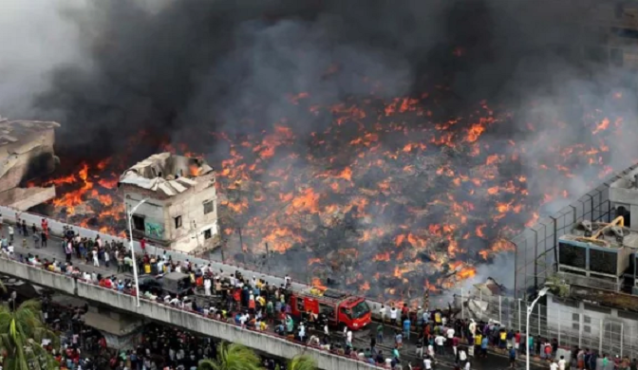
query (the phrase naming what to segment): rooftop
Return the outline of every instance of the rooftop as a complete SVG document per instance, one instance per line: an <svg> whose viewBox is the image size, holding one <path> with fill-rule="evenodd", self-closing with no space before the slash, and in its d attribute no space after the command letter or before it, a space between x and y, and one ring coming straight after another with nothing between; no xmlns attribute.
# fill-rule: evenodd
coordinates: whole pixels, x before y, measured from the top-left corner
<svg viewBox="0 0 638 370"><path fill-rule="evenodd" d="M612 188L618 188L631 190L638 191L638 165L622 174L620 178L612 182L610 186Z"/></svg>
<svg viewBox="0 0 638 370"><path fill-rule="evenodd" d="M560 239L573 241L592 245L605 248L620 248L627 247L636 249L638 246L638 233L626 227L616 225L612 225L602 222L592 222L586 221L580 223L572 229L571 234L561 236ZM595 240L586 235L595 235L598 234ZM622 245L618 240L620 234L622 237Z"/></svg>
<svg viewBox="0 0 638 370"><path fill-rule="evenodd" d="M609 308L614 308L629 311L638 312L638 296L619 292L572 285L570 287L569 298L589 304L593 305L597 305Z"/></svg>
<svg viewBox="0 0 638 370"><path fill-rule="evenodd" d="M206 162L200 159L175 155L167 152L153 155L131 167L122 174L120 178L120 184L127 184L156 192L160 192L168 196L174 196L184 192L193 187L198 183L198 179L213 172L213 168L209 166Z"/></svg>
<svg viewBox="0 0 638 370"><path fill-rule="evenodd" d="M0 146L18 142L20 139L29 134L41 132L60 127L59 123L51 121L40 121L18 120L9 120L0 116Z"/></svg>

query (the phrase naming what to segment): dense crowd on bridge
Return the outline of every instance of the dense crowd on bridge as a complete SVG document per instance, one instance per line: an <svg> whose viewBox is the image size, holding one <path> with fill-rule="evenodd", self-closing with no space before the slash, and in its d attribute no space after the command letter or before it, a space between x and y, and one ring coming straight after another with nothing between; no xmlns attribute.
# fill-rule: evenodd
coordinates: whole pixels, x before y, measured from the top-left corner
<svg viewBox="0 0 638 370"><path fill-rule="evenodd" d="M571 349L574 358L555 361L559 345L557 340L531 337L528 345L524 344L524 333L504 328L495 322L478 322L456 318L453 309L429 311L421 307L410 311L407 304L384 306L376 314L382 319L372 330L368 344L355 347L354 334L345 327L344 332L332 333L324 316L311 313L303 314L301 318L293 318L289 300L291 279L286 275L285 284L275 286L255 276L247 277L236 271L215 270L209 265L197 265L189 261L177 262L165 250L162 255L151 255L145 252L136 258L139 272L151 275L179 272L189 275L196 294L168 294L159 290L150 289L139 292L143 298L196 312L208 318L230 322L250 330L266 331L338 354L388 368L413 368L432 369L437 358L452 358L458 368L471 369L470 357L487 357L488 349L495 349L508 356L512 367L520 354L532 353L549 362L552 369L563 370L570 359L580 369L597 370L596 363L610 363L618 369L636 369L636 362L618 358L612 360L586 349ZM134 265L128 249L123 243L101 241L99 236L93 239L81 237L67 227L61 246L66 257L65 261L41 259L34 250L26 255L15 255L12 246L15 239L13 226L3 226L0 242L4 253L25 263L68 275L128 294L135 294L135 286L130 279L122 279L113 274L106 275L80 270L73 262L79 260L87 264L108 266L114 260L118 273L131 271ZM47 247L48 229L45 220L39 228L33 224L30 229L22 223L15 227L25 240L32 236L36 247ZM403 357L419 358L419 364L410 364ZM387 338L388 329L394 332L391 338ZM414 353L405 353L408 347Z"/></svg>
<svg viewBox="0 0 638 370"><path fill-rule="evenodd" d="M215 357L218 342L208 337L195 335L175 328L152 324L144 325L141 334L128 350L116 350L107 348L106 339L96 330L83 324L83 317L89 307L83 307L58 304L52 302L49 296L43 296L42 301L42 310L45 321L50 328L60 336L59 347L55 348L48 339L43 344L54 357L62 370L100 370L104 369L121 370L195 370L200 360ZM264 370L275 370L276 365L281 370L286 370L286 363L262 356Z"/></svg>

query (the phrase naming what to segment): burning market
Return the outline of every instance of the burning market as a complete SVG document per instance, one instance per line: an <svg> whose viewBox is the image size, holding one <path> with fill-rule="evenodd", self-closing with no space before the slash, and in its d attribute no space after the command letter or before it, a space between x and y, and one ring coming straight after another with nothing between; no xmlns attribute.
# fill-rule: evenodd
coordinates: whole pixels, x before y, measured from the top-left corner
<svg viewBox="0 0 638 370"><path fill-rule="evenodd" d="M592 65L561 58L555 52L542 52L537 66L525 58L553 45L525 41L522 46L491 43L505 35L526 38L530 25L525 23L514 32L508 14L568 31L572 25L558 26L553 23L569 11L559 6L548 13L522 4L513 8L456 2L418 5L416 1L408 1L423 17L417 18L377 0L361 13L346 11L334 2L253 4L242 10L189 1L149 10L130 5L103 6L97 33L78 36L91 47L92 68L63 65L53 71L52 86L33 104L62 122L57 150L61 164L53 175L30 179L28 187L56 185L57 197L32 210L72 224L118 235L126 235L125 205L118 191L121 173L150 154L166 152L204 160L215 170L219 212L219 241L224 259L322 286L344 289L382 300L421 300L424 290L436 295L478 277L482 268L512 270L493 261L514 252L509 239L542 216L564 205L638 157L633 148L634 117L633 94L621 71L592 72ZM389 10L385 37L361 26ZM181 26L184 33L161 39L155 47L140 48L142 40ZM453 23L470 15L472 19L457 29L437 20L441 16ZM219 13L219 24L208 27L203 15ZM184 43L184 34L199 34L201 43ZM555 37L549 29L535 36L543 42ZM233 31L234 42L219 35L225 28ZM128 27L136 24L140 36L131 39ZM493 20L492 34L479 32ZM121 12L136 14L122 21ZM569 44L572 39L560 38L555 42ZM546 70L557 62L555 74Z"/></svg>

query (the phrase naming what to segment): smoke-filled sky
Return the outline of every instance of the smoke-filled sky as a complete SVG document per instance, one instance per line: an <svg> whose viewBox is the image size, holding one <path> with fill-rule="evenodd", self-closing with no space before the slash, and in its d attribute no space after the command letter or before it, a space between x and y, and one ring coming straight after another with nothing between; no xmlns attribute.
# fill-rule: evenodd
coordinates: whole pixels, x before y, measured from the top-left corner
<svg viewBox="0 0 638 370"><path fill-rule="evenodd" d="M207 1L203 0L111 1L4 0L0 16L0 111L4 116L55 119L63 122L62 144L108 147L118 140L104 140L137 132L143 128L158 129L173 136L188 135L190 128L204 125L209 129L223 126L238 127L250 112L259 109L262 122L269 125L290 113L289 121L303 128L305 122L296 122L284 97L293 92L312 91L315 99L331 101L343 96L366 94L361 78L377 81L383 88L375 93L397 96L418 90L425 79L449 84L458 98L458 105L480 99L510 98L518 104L535 99L545 114L561 114L555 96L604 96L611 72L599 70L586 75L571 61L552 53L551 48L539 53L539 47L578 43L587 37L578 34L575 26L563 24L567 19L587 20L589 6L576 7L570 2L477 1L421 0L385 1L379 0L299 1L289 0ZM338 78L324 79L325 71L336 64L340 71ZM450 51L462 47L467 58L459 62Z"/></svg>
<svg viewBox="0 0 638 370"><path fill-rule="evenodd" d="M570 124L578 126L582 113L572 108L573 101L585 101L598 108L605 108L612 92L625 85L623 104L614 103L613 109L626 111L625 116L633 117L636 110L633 87L634 74L599 67L583 69L581 57L567 59L555 51L561 47L595 40L564 21L577 19L586 22L595 7L576 1L559 2L412 0L395 1L369 0L302 1L288 0L209 1L205 0L119 1L4 0L0 17L0 114L14 118L54 119L61 122L60 143L61 147L103 153L117 149L120 139L147 129L170 136L176 143L198 132L219 129L248 130L244 120L258 114L257 126L269 126L285 117L295 129L309 132L318 129L294 118L296 113L285 96L311 90L314 101L332 103L346 96L370 94L370 84L361 84L362 78L381 86L373 94L391 97L417 92L426 84L440 83L451 87L457 99L445 103L452 115L457 108L486 98L491 103L505 101L519 117L516 122L564 120L569 125L558 133L570 141L580 130L569 130ZM336 67L340 70L335 78L324 78L326 71ZM516 127L508 127L504 135L516 135ZM461 49L465 58L454 57L455 48ZM539 153L529 153L532 161L544 151L539 147Z"/></svg>

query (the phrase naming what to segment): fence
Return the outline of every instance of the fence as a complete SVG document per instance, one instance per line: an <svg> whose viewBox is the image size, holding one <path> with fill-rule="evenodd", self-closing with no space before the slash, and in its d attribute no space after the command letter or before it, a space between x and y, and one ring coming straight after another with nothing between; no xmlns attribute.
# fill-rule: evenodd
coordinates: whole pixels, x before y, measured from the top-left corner
<svg viewBox="0 0 638 370"><path fill-rule="evenodd" d="M515 245L515 260L514 295L519 298L524 298L529 293L535 291L545 280L549 276L555 272L556 254L556 247L558 238L570 232L576 223L585 220L610 222L615 216L609 197L609 187L611 183L622 176L627 172L635 169L638 164L621 173L616 175L560 211L548 217L541 218L531 227L527 228L509 241Z"/></svg>
<svg viewBox="0 0 638 370"><path fill-rule="evenodd" d="M557 339L560 346L569 350L575 347L586 348L613 356L618 355L633 358L638 356L638 314L623 312L617 312L615 316L613 311L603 307L590 305L586 303L565 300L552 296L548 296L545 304L536 304L530 317L529 330L530 335L535 337L535 344L541 337L550 340ZM479 291L471 294L463 292L454 296L455 307L460 310L461 318L487 321L492 320L500 322L506 329L518 330L522 333L527 333L526 320L527 307L525 300L503 296L485 296Z"/></svg>

